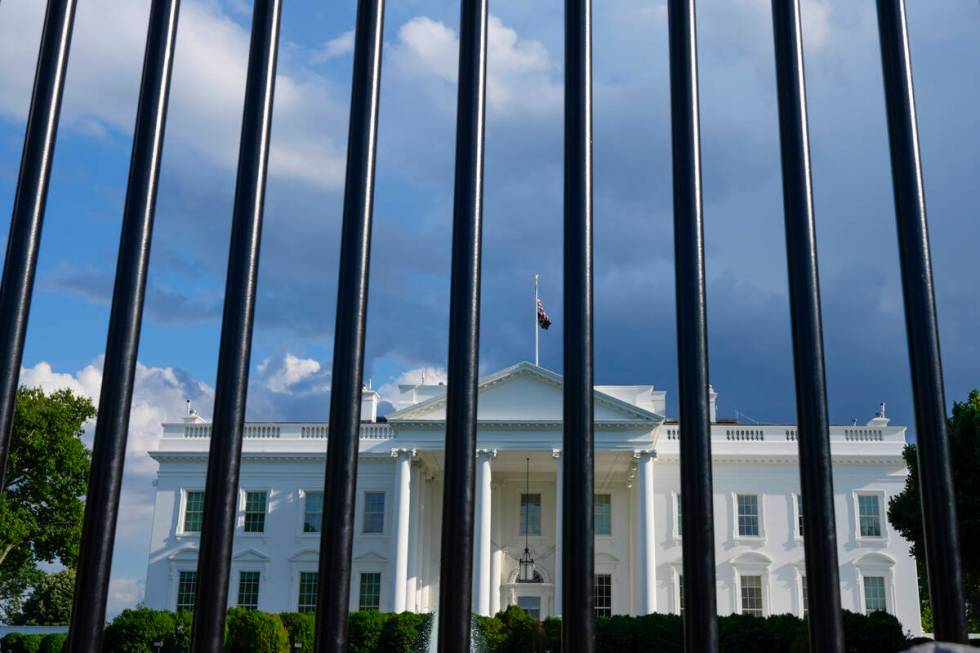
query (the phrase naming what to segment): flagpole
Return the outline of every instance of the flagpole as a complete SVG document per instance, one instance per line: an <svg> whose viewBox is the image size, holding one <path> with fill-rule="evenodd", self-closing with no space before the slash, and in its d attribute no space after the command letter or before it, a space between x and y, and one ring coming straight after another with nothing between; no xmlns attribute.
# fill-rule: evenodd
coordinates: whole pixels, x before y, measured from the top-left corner
<svg viewBox="0 0 980 653"><path fill-rule="evenodd" d="M538 273L535 273L534 278L534 289L535 293L534 310L534 332L535 354L534 361L536 366L539 366L539 333L540 329L538 319L538 283L539 277Z"/></svg>

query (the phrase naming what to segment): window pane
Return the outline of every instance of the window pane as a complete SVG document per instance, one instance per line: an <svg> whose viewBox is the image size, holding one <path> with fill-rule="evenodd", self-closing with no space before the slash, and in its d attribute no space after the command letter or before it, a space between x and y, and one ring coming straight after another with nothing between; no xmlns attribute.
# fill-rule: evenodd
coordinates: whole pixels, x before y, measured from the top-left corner
<svg viewBox="0 0 980 653"><path fill-rule="evenodd" d="M804 526L803 517L803 511L802 496L799 494L796 495L797 511L797 526L798 530L797 534L801 537L803 536L803 530Z"/></svg>
<svg viewBox="0 0 980 653"><path fill-rule="evenodd" d="M265 517L266 511L266 492L263 491L259 492L246 492L246 501L244 523L244 532L264 532Z"/></svg>
<svg viewBox="0 0 980 653"><path fill-rule="evenodd" d="M608 617L612 615L611 604L612 589L611 588L611 575L605 574L598 574L595 576L594 589L594 605L595 615Z"/></svg>
<svg viewBox="0 0 980 653"><path fill-rule="evenodd" d="M320 532L322 526L323 492L305 492L304 509L304 517L303 532L310 533L315 533Z"/></svg>
<svg viewBox="0 0 980 653"><path fill-rule="evenodd" d="M316 612L318 585L318 572L301 572L299 585L298 608L298 612Z"/></svg>
<svg viewBox="0 0 980 653"><path fill-rule="evenodd" d="M594 498L595 502L594 507L595 535L611 535L611 526L612 522L611 507L611 495L607 494L596 494Z"/></svg>
<svg viewBox="0 0 980 653"><path fill-rule="evenodd" d="M521 494L520 535L541 535L541 494Z"/></svg>
<svg viewBox="0 0 980 653"><path fill-rule="evenodd" d="M365 504L363 516L363 532L370 534L379 534L384 532L385 492L368 492L364 494L365 500Z"/></svg>
<svg viewBox="0 0 980 653"><path fill-rule="evenodd" d="M741 603L742 613L761 617L763 614L762 593L761 576L748 576L744 575L740 577L741 593Z"/></svg>
<svg viewBox="0 0 980 653"><path fill-rule="evenodd" d="M181 571L179 575L176 607L176 611L193 611L196 588L196 571Z"/></svg>
<svg viewBox="0 0 980 653"><path fill-rule="evenodd" d="M200 532L202 528L203 517L204 491L187 491L185 497L185 507L183 532Z"/></svg>
<svg viewBox="0 0 980 653"><path fill-rule="evenodd" d="M364 611L376 611L380 610L380 599L381 577L381 573L362 573L360 577L359 610Z"/></svg>
<svg viewBox="0 0 980 653"><path fill-rule="evenodd" d="M738 534L741 536L759 536L760 532L759 527L759 520L758 499L758 495L737 495L738 517Z"/></svg>
<svg viewBox="0 0 980 653"><path fill-rule="evenodd" d="M865 609L867 613L878 611L886 611L887 607L886 602L884 577L878 576L864 576Z"/></svg>
<svg viewBox="0 0 980 653"><path fill-rule="evenodd" d="M526 611L530 616L536 620L541 620L541 598L537 596L520 596L517 600L517 605Z"/></svg>
<svg viewBox="0 0 980 653"><path fill-rule="evenodd" d="M682 514L682 506L681 495L679 492L676 496L676 507L675 511L676 517L676 531L678 536L681 536L683 531L682 528Z"/></svg>
<svg viewBox="0 0 980 653"><path fill-rule="evenodd" d="M861 537L881 537L881 531L880 508L877 495L858 495L860 530Z"/></svg>
<svg viewBox="0 0 980 653"><path fill-rule="evenodd" d="M242 571L240 575L238 597L238 607L254 610L258 608L258 601L260 578L259 572L255 571Z"/></svg>

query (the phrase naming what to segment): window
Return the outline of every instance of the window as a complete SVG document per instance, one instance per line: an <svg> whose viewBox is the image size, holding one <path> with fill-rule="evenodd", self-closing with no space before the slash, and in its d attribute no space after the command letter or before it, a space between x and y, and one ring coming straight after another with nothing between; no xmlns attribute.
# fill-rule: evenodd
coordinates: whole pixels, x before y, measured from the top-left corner
<svg viewBox="0 0 980 653"><path fill-rule="evenodd" d="M675 497L676 533L678 537L682 537L682 527L683 519L681 495L679 492Z"/></svg>
<svg viewBox="0 0 980 653"><path fill-rule="evenodd" d="M267 493L263 491L246 492L246 497L244 523L244 532L259 533L264 532Z"/></svg>
<svg viewBox="0 0 980 653"><path fill-rule="evenodd" d="M183 525L183 532L187 533L194 532L200 532L202 529L204 505L204 491L187 491L185 495L185 503Z"/></svg>
<svg viewBox="0 0 980 653"><path fill-rule="evenodd" d="M678 578L678 599L679 613L683 615L684 609L684 590L683 575L679 573Z"/></svg>
<svg viewBox="0 0 980 653"><path fill-rule="evenodd" d="M804 574L801 577L802 605L802 615L805 619L808 615L808 593L807 578Z"/></svg>
<svg viewBox="0 0 980 653"><path fill-rule="evenodd" d="M380 599L381 577L380 573L360 573L359 611L380 611Z"/></svg>
<svg viewBox="0 0 980 653"><path fill-rule="evenodd" d="M520 596L517 600L517 605L528 613L534 620L541 620L541 597L537 596Z"/></svg>
<svg viewBox="0 0 980 653"><path fill-rule="evenodd" d="M258 600L260 580L260 572L256 571L242 571L239 578L238 601L237 606L243 608L255 611L258 607Z"/></svg>
<svg viewBox="0 0 980 653"><path fill-rule="evenodd" d="M861 537L882 537L881 525L879 496L870 494L858 495L859 522L860 534Z"/></svg>
<svg viewBox="0 0 980 653"><path fill-rule="evenodd" d="M607 494L596 494L594 497L594 527L596 535L611 536L612 525L611 504L611 495Z"/></svg>
<svg viewBox="0 0 980 653"><path fill-rule="evenodd" d="M741 613L760 617L763 616L762 589L762 580L761 576L755 575L741 575L740 580L741 602Z"/></svg>
<svg viewBox="0 0 980 653"><path fill-rule="evenodd" d="M537 536L541 535L541 494L521 494L520 535L532 535Z"/></svg>
<svg viewBox="0 0 980 653"><path fill-rule="evenodd" d="M366 534L380 534L384 532L385 502L385 492L365 492L365 501L362 530Z"/></svg>
<svg viewBox="0 0 980 653"><path fill-rule="evenodd" d="M803 506L801 493L796 495L797 517L797 536L802 537L803 535L804 524L803 515Z"/></svg>
<svg viewBox="0 0 980 653"><path fill-rule="evenodd" d="M737 499L738 523L738 536L751 536L756 537L760 535L759 514L759 497L756 495L746 495L738 494Z"/></svg>
<svg viewBox="0 0 980 653"><path fill-rule="evenodd" d="M612 597L611 579L611 575L607 574L598 574L595 576L594 589L594 611L596 616L610 617L612 614L611 595Z"/></svg>
<svg viewBox="0 0 980 653"><path fill-rule="evenodd" d="M316 612L318 588L318 572L301 572L299 579L299 592L297 606L297 612Z"/></svg>
<svg viewBox="0 0 980 653"><path fill-rule="evenodd" d="M306 492L304 500L304 510L303 533L317 533L321 531L322 524L323 502L323 492Z"/></svg>
<svg viewBox="0 0 980 653"><path fill-rule="evenodd" d="M881 576L864 576L863 578L865 605L865 611L869 614L876 611L887 611L885 588L885 578Z"/></svg>
<svg viewBox="0 0 980 653"><path fill-rule="evenodd" d="M176 604L176 611L193 611L196 591L196 571L181 571L179 574Z"/></svg>

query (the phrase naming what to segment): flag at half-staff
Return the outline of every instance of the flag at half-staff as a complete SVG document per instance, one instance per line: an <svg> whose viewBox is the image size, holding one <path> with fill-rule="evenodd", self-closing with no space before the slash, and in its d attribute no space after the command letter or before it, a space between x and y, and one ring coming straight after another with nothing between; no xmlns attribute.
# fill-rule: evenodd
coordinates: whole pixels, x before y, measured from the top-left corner
<svg viewBox="0 0 980 653"><path fill-rule="evenodd" d="M538 325L541 329L548 330L551 324L551 320L544 308L540 298L536 298L537 320Z"/></svg>

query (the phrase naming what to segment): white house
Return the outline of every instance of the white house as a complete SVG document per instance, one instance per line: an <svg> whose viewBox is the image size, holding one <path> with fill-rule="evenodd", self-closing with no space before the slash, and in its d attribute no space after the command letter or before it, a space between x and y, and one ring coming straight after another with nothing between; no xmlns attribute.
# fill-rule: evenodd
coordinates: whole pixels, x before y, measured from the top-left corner
<svg viewBox="0 0 980 653"><path fill-rule="evenodd" d="M542 617L561 613L560 567L562 407L561 376L527 362L485 377L480 383L473 611L488 615L516 603ZM648 385L600 386L595 386L596 610L599 615L681 611L681 545L678 423L664 419L665 392ZM357 492L358 502L350 608L427 612L438 607L445 403L443 385L402 385L394 414L377 417L378 394L364 393ZM718 605L719 613L803 614L806 583L800 512L796 428L791 425L748 425L716 420L712 395L712 441ZM251 423L246 425L230 603L271 611L314 610L315 605L327 424ZM921 633L916 569L906 541L890 527L886 515L888 498L901 491L907 471L901 456L906 428L891 426L881 413L865 425L831 427L842 604L852 611L886 610L896 615L908 631ZM210 426L193 413L182 422L165 424L158 449L150 454L160 464L146 583L146 605L161 609L190 608L193 602ZM539 583L516 583L517 562L525 547L525 525Z"/></svg>

